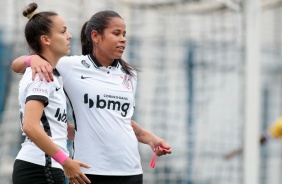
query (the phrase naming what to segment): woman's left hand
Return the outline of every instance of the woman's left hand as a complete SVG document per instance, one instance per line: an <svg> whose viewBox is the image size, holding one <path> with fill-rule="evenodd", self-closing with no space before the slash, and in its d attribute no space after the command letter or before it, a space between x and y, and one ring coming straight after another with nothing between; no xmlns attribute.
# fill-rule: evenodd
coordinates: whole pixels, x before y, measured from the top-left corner
<svg viewBox="0 0 282 184"><path fill-rule="evenodd" d="M164 140L162 139L157 140L154 144L154 145L151 146L154 151L155 152L157 156L163 156L161 155L171 154L172 152L170 145Z"/></svg>

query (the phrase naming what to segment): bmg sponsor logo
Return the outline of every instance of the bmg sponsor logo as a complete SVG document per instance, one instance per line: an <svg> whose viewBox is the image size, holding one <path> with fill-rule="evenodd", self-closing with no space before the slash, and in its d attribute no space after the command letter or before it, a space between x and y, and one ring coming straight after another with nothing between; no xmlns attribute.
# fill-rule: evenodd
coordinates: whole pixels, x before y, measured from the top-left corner
<svg viewBox="0 0 282 184"><path fill-rule="evenodd" d="M65 108L62 113L60 108L59 107L56 111L55 116L56 119L57 117L57 120L65 123L67 122L67 116Z"/></svg>
<svg viewBox="0 0 282 184"><path fill-rule="evenodd" d="M111 110L121 111L121 115L124 117L126 117L128 110L130 106L130 103L122 103L121 101L108 99L104 99L99 96L101 95L97 95L95 103L94 104L94 100L89 98L87 93L85 94L84 95L84 103L89 105L87 106L90 108L96 107L98 109L106 109L104 108ZM116 96L104 95L104 97L108 97L109 98L111 97L115 99L122 99L127 100L127 98L123 97Z"/></svg>

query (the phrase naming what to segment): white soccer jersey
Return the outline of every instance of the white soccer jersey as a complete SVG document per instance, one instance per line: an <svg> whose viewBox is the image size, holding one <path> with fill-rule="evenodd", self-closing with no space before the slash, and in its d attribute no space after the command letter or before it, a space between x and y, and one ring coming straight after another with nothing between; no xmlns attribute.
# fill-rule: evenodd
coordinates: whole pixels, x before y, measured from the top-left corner
<svg viewBox="0 0 282 184"><path fill-rule="evenodd" d="M25 73L22 78L19 85L19 100L21 119L20 123L22 128L22 126L24 115L25 105L28 100L41 100L45 102L45 106L40 122L41 125L47 134L53 141L65 154L69 155L69 152L67 150L67 130L66 107L66 100L65 95L63 89L62 79L59 75L54 73L54 82L47 83L46 80L42 81L41 82L37 74L34 81L32 81L32 72L30 68L27 68ZM26 136L25 140L20 151L17 156L16 159L22 160L36 164L44 166L49 166L58 168L62 168L62 166L50 157L48 156L39 148Z"/></svg>
<svg viewBox="0 0 282 184"><path fill-rule="evenodd" d="M59 71L64 81L64 88L68 98L74 111L74 117L76 129L74 143L74 159L79 160L90 165L90 169L82 168L85 174L110 175L134 175L142 173L140 157L138 150L138 142L131 124L131 120L134 110L134 95L136 87L136 77L131 77L124 72L120 63L117 59L112 66L104 67L93 57L88 55L86 56L74 56L61 58L57 66L58 71Z"/></svg>

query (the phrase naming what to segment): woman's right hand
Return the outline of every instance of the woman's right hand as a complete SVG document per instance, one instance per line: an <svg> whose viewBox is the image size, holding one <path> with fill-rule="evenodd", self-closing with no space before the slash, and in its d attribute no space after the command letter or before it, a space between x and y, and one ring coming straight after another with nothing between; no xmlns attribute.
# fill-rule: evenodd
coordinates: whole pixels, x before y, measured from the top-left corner
<svg viewBox="0 0 282 184"><path fill-rule="evenodd" d="M32 71L32 80L34 80L36 74L38 74L41 81L43 81L44 77L47 81L48 82L50 82L54 80L53 77L53 68L50 63L43 59L39 56L38 55L34 55L30 60L31 67Z"/></svg>
<svg viewBox="0 0 282 184"><path fill-rule="evenodd" d="M86 164L76 160L73 160L69 158L64 162L63 161L62 165L64 169L65 174L71 184L91 183L91 182L82 171L80 167L90 168L90 166Z"/></svg>

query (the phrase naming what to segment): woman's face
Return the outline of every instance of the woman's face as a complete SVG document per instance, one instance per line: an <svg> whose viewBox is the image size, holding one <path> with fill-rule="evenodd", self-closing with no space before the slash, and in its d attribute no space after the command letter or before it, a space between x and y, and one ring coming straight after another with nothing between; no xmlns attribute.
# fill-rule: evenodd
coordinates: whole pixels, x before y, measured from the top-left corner
<svg viewBox="0 0 282 184"><path fill-rule="evenodd" d="M51 29L50 35L48 35L50 40L50 48L54 54L61 57L69 54L70 52L70 42L71 36L67 31L67 27L63 19L59 16L54 16L51 18L53 22L53 25Z"/></svg>
<svg viewBox="0 0 282 184"><path fill-rule="evenodd" d="M126 46L126 37L125 39L126 31L126 26L124 20L118 17L115 17L110 19L108 26L104 31L104 35L99 35L98 40L98 41L95 45L95 54L96 56L101 55L99 56L105 57L110 60L119 59L121 58L123 53Z"/></svg>

